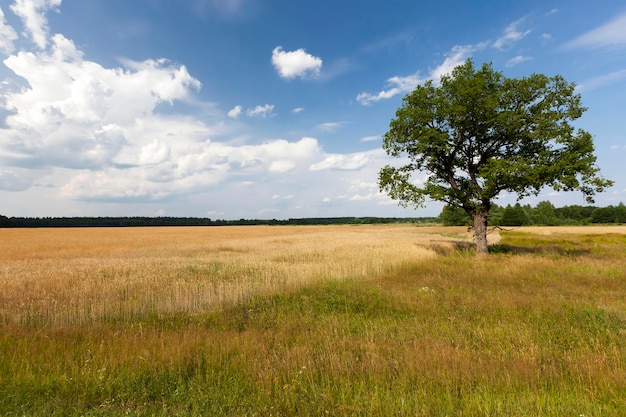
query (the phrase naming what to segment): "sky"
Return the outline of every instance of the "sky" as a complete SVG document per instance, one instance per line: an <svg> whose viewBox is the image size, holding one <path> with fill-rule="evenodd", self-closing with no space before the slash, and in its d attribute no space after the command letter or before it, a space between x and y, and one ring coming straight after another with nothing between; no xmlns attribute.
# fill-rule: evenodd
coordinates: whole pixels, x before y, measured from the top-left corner
<svg viewBox="0 0 626 417"><path fill-rule="evenodd" d="M405 95L429 79L435 82L470 57L478 67L487 61L510 78L533 74L560 75L576 85L587 111L574 125L593 134L601 174L616 184L594 198L599 207L626 201L626 4L622 1L553 0L420 2L411 0L315 0L0 0L0 215L35 217L88 216L161 216L276 219L350 216L417 217L438 216L443 204L428 200L423 208L403 208L378 190L377 175L382 166L403 162L385 155L381 140ZM547 200L558 206L586 203L582 194L545 191L521 202L531 204ZM496 202L501 205L514 204L517 196L503 194ZM427 173L415 173L416 183L425 180Z"/></svg>

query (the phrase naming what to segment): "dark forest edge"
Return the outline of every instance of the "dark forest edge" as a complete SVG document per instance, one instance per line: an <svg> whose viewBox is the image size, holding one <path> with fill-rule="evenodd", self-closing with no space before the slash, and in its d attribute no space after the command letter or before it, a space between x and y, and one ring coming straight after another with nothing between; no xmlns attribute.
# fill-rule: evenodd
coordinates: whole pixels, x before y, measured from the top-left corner
<svg viewBox="0 0 626 417"><path fill-rule="evenodd" d="M291 218L287 220L267 219L213 220L209 218L181 217L46 217L42 218L24 217L12 217L0 216L0 228L34 228L77 227L146 227L169 226L233 226L256 225L329 225L352 224L378 224L401 223L434 223L438 221L438 217L406 218L392 217L388 218L376 217L340 217L318 218Z"/></svg>
<svg viewBox="0 0 626 417"><path fill-rule="evenodd" d="M460 226L471 225L471 220L462 209L445 206L438 217L330 217L290 218L286 220L266 219L214 220L208 218L186 217L44 217L8 217L0 215L0 228L89 227L144 227L167 226L233 226L256 225L330 225L353 224L380 224L403 223L425 224L440 223L444 225L455 225ZM615 206L602 207L573 205L557 208L547 201L539 202L535 207L519 204L503 206L493 205L489 214L489 224L495 226L513 226L536 225L556 226L562 225L611 224L626 224L626 207L622 202Z"/></svg>
<svg viewBox="0 0 626 417"><path fill-rule="evenodd" d="M492 226L520 226L535 225L548 226L602 224L626 224L626 206L621 202L616 206L599 207L574 205L557 208L551 203L547 201L541 201L535 207L518 203L514 205L500 206L494 204L489 211L488 224ZM471 218L460 208L445 206L439 217L439 221L445 225L472 225Z"/></svg>

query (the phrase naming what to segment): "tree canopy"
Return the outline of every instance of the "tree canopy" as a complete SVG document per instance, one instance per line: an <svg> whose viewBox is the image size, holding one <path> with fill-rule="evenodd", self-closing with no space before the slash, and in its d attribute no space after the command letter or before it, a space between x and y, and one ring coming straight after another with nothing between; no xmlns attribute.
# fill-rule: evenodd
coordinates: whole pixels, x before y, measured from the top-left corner
<svg viewBox="0 0 626 417"><path fill-rule="evenodd" d="M403 166L385 166L379 173L379 187L402 205L422 206L427 198L442 201L453 207L462 208L473 221L478 253L488 253L486 237L488 213L493 200L502 192L514 193L520 198L537 194L545 187L566 191L580 190L590 203L594 194L613 184L599 175L591 134L570 124L584 113L580 95L575 93L575 84L566 82L561 76L548 77L537 73L525 78L507 78L487 63L476 69L471 59L448 74L442 77L439 86L429 80L404 97L403 102L383 139L383 147L390 156L409 159ZM426 175L420 182L415 175Z"/></svg>

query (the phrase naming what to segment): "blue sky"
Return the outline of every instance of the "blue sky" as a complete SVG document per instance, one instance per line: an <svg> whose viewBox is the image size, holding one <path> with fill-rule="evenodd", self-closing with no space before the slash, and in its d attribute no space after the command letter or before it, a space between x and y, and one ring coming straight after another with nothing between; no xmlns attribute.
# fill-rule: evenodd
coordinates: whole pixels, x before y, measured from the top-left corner
<svg viewBox="0 0 626 417"><path fill-rule="evenodd" d="M442 204L429 201L424 209L403 209L377 189L377 173L383 165L397 163L381 150L381 139L404 96L425 80L435 80L470 57L477 65L488 62L511 78L533 74L560 75L577 84L588 112L575 123L593 134L601 173L616 185L595 198L597 206L626 202L626 22L626 4L622 1L463 1L435 2L359 0L303 2L243 0L0 0L0 214L11 216L205 216L217 219L352 216L430 216L439 214ZM581 194L547 191L523 202L551 201L557 206L585 203ZM498 204L515 203L515 196L502 195ZM425 173L417 173L414 180L425 179Z"/></svg>

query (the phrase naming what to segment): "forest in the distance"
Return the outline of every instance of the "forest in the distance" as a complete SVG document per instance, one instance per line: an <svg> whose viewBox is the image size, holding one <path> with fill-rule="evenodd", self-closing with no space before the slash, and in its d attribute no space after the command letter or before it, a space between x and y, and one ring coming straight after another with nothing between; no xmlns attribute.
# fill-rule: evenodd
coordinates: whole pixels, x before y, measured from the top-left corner
<svg viewBox="0 0 626 417"><path fill-rule="evenodd" d="M135 227L158 226L202 226L255 225L313 225L336 224L433 223L441 223L445 225L471 225L470 217L461 209L445 206L438 217L347 217L291 218L286 220L264 219L214 220L207 218L185 217L44 217L9 217L0 215L0 228L74 227ZM602 207L573 205L557 208L549 201L542 201L535 206L519 204L503 206L494 205L489 212L489 224L495 226L547 225L546 226L626 223L626 207L622 202L615 206Z"/></svg>
<svg viewBox="0 0 626 417"><path fill-rule="evenodd" d="M609 224L621 224L626 223L626 206L621 202L616 206L599 207L574 205L557 208L548 201L541 201L536 206L516 204L504 206L493 205L489 213L489 224L493 226L514 226L537 225L551 226L566 225ZM439 217L439 221L445 225L470 225L471 221L468 215L460 208L445 206Z"/></svg>
<svg viewBox="0 0 626 417"><path fill-rule="evenodd" d="M213 220L209 218L181 217L57 217L8 217L0 215L0 228L33 228L56 227L133 227L166 226L234 226L257 225L320 225L343 224L412 223L434 223L439 220L435 217L406 218L390 217L337 217L315 218L291 218L286 220L266 219Z"/></svg>

